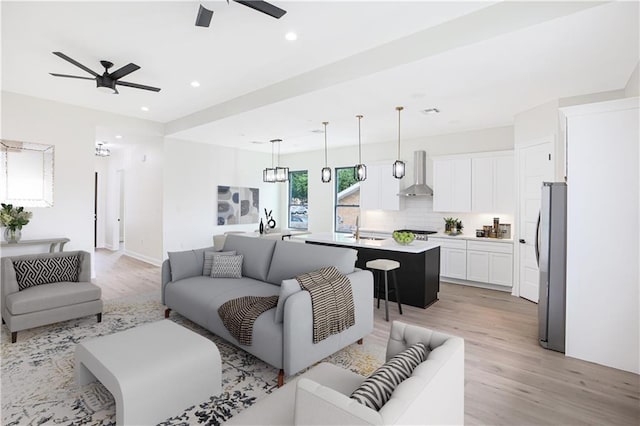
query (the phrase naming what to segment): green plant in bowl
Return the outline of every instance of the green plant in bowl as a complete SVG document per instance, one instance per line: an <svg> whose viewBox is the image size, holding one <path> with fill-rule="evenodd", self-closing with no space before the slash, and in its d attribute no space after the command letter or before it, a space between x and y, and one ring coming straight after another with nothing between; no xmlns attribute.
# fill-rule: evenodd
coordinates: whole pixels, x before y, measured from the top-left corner
<svg viewBox="0 0 640 426"><path fill-rule="evenodd" d="M404 232L394 231L392 235L394 240L399 244L403 245L407 245L411 244L414 240L415 239L415 235L411 232Z"/></svg>

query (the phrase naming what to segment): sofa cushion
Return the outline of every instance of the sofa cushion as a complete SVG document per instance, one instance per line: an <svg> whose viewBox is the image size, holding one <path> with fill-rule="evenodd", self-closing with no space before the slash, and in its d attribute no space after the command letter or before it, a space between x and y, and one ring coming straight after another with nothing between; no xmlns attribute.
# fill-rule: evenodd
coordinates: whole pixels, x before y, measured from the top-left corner
<svg viewBox="0 0 640 426"><path fill-rule="evenodd" d="M334 247L311 244L301 244L296 242L284 241L277 241L268 276L266 281L278 285L284 280L290 279L302 274L317 270L324 267L333 266L337 268L339 272L345 275L354 272L357 255L357 251L349 248Z"/></svg>
<svg viewBox="0 0 640 426"><path fill-rule="evenodd" d="M202 275L209 277L211 276L211 271L214 260L214 255L224 255L231 256L236 255L236 251L229 251L225 252L219 251L204 251L204 259L203 270Z"/></svg>
<svg viewBox="0 0 640 426"><path fill-rule="evenodd" d="M235 250L239 254L244 255L245 260L242 267L242 276L251 278L262 281L267 281L267 277L276 241L272 240L232 234L228 234L226 238L223 251Z"/></svg>
<svg viewBox="0 0 640 426"><path fill-rule="evenodd" d="M186 278L202 275L204 264L204 251L213 251L213 247L175 252L168 252L169 261L171 269L171 281L175 281Z"/></svg>
<svg viewBox="0 0 640 426"><path fill-rule="evenodd" d="M60 257L48 257L25 260L16 260L13 265L16 274L16 278L20 291L30 287L45 284L59 282L77 282L79 271L79 259L77 255Z"/></svg>
<svg viewBox="0 0 640 426"><path fill-rule="evenodd" d="M14 315L24 314L62 307L100 299L101 295L101 288L89 282L57 282L44 285L40 285L33 287L11 294L6 297L6 306L10 313Z"/></svg>
<svg viewBox="0 0 640 426"><path fill-rule="evenodd" d="M224 255L214 256L214 260L211 271L211 278L241 278L242 276L243 255Z"/></svg>
<svg viewBox="0 0 640 426"><path fill-rule="evenodd" d="M280 287L280 291L277 305L275 315L275 323L282 323L284 318L284 306L287 298L293 294L297 292L302 291L301 287L299 283L296 279L291 279L287 280L283 280Z"/></svg>
<svg viewBox="0 0 640 426"><path fill-rule="evenodd" d="M378 369L357 388L350 397L367 406L378 411L386 403L397 386L412 375L414 369L420 364L426 360L428 353L426 346L422 343L417 343L395 356Z"/></svg>

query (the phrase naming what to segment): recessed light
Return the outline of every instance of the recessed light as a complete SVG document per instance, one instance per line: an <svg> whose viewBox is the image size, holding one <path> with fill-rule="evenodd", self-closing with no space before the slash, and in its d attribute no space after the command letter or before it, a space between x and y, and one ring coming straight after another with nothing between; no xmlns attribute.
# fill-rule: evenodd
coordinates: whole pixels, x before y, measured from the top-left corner
<svg viewBox="0 0 640 426"><path fill-rule="evenodd" d="M147 112L149 111L149 108L145 106L143 106L142 105L141 110Z"/></svg>
<svg viewBox="0 0 640 426"><path fill-rule="evenodd" d="M118 139L122 139L122 135L115 135L115 138Z"/></svg>
<svg viewBox="0 0 640 426"><path fill-rule="evenodd" d="M289 41L293 41L297 40L297 34L294 32L289 32L285 34L285 39Z"/></svg>
<svg viewBox="0 0 640 426"><path fill-rule="evenodd" d="M196 87L200 87L200 83L199 82L194 80L190 83L191 87L198 88Z"/></svg>
<svg viewBox="0 0 640 426"><path fill-rule="evenodd" d="M440 112L441 111L437 108L433 107L434 108L430 108L422 110L423 113L426 114L436 114Z"/></svg>

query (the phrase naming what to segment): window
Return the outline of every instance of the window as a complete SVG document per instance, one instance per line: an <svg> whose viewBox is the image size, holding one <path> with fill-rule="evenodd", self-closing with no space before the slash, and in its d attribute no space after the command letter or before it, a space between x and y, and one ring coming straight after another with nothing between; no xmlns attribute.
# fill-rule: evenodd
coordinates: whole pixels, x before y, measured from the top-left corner
<svg viewBox="0 0 640 426"><path fill-rule="evenodd" d="M336 195L335 204L335 231L338 232L350 233L355 231L356 219L360 212L360 190L359 183L354 179L354 167L335 168Z"/></svg>
<svg viewBox="0 0 640 426"><path fill-rule="evenodd" d="M302 229L306 230L308 226L308 171L304 170L305 171L296 171L290 172L289 189L289 204L288 227L291 229Z"/></svg>

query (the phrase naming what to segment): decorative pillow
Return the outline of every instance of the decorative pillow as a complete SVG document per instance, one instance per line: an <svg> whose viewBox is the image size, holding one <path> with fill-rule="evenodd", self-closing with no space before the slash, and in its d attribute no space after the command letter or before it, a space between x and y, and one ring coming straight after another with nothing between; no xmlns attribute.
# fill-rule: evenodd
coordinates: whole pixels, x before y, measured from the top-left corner
<svg viewBox="0 0 640 426"><path fill-rule="evenodd" d="M242 271L243 255L214 255L214 259L210 277L216 278L242 278Z"/></svg>
<svg viewBox="0 0 640 426"><path fill-rule="evenodd" d="M204 258L203 271L202 275L207 276L211 276L211 270L213 263L215 255L236 255L236 251L217 252L215 251L204 251Z"/></svg>
<svg viewBox="0 0 640 426"><path fill-rule="evenodd" d="M22 260L18 260L14 262L14 268L18 285L20 291L33 286L57 282L78 282L79 270L79 256L65 256L63 257L57 257Z"/></svg>
<svg viewBox="0 0 640 426"><path fill-rule="evenodd" d="M426 360L428 352L426 346L422 343L417 343L396 355L379 368L368 378L351 394L351 398L370 408L379 411L383 405L387 402L395 389L401 382L410 377L414 370L418 365Z"/></svg>
<svg viewBox="0 0 640 426"><path fill-rule="evenodd" d="M290 279L286 280L283 280L280 287L280 291L275 315L275 323L283 323L284 311L284 305L287 298L293 294L302 290L300 285L296 279Z"/></svg>

